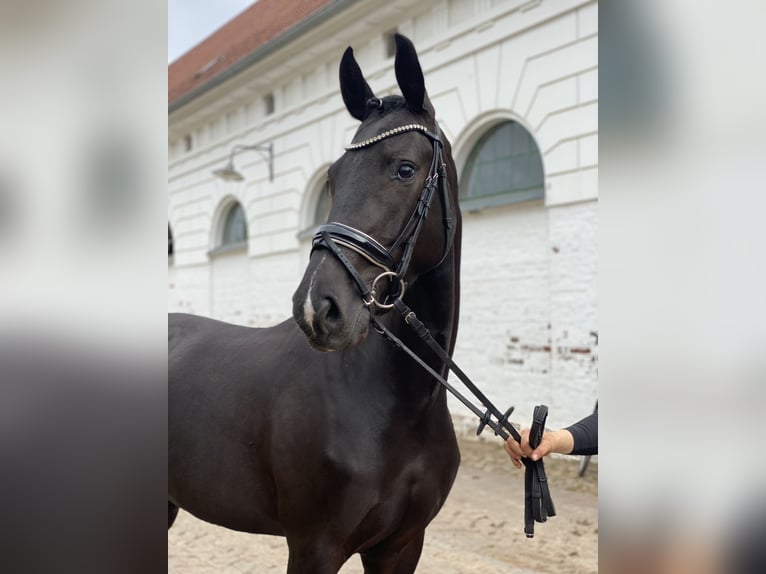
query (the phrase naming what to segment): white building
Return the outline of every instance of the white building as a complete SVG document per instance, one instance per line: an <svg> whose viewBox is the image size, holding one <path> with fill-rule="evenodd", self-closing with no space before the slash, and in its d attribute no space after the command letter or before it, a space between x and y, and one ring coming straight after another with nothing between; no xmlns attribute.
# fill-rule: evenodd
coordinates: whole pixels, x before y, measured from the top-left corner
<svg viewBox="0 0 766 574"><path fill-rule="evenodd" d="M169 308L254 326L269 326L291 316L291 298L308 260L311 232L325 212L322 193L326 169L342 153L359 123L346 112L338 88L338 66L343 50L350 44L370 85L378 96L397 92L390 39L396 30L412 39L420 56L429 94L444 132L451 141L460 178L463 214L462 299L460 328L455 359L501 408L516 404L514 420L528 426L535 403L550 406L549 426L563 426L590 412L597 397L598 25L596 2L577 0L357 0L261 0L169 66L169 229L172 233L172 253L169 257ZM211 174L226 163L233 145L274 145L273 182L270 178L266 153L245 150L233 159L245 180L227 183ZM451 405L457 419L469 414L457 401Z"/></svg>

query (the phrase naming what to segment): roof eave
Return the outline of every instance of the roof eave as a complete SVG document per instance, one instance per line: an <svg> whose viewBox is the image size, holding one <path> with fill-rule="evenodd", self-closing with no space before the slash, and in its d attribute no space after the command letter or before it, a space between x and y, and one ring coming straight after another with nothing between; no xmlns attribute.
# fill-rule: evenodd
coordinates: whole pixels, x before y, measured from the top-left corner
<svg viewBox="0 0 766 574"><path fill-rule="evenodd" d="M173 113L194 100L237 75L246 69L297 39L308 30L322 23L352 4L354 0L335 0L314 12L278 36L267 42L207 81L172 101L168 106L168 114Z"/></svg>

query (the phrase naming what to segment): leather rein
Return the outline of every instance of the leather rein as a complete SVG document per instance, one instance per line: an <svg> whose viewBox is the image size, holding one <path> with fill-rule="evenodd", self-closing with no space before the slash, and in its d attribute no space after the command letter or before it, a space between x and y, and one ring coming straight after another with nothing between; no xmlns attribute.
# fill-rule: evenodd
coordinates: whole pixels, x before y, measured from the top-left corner
<svg viewBox="0 0 766 574"><path fill-rule="evenodd" d="M404 280L417 241L437 189L442 203L444 234L444 253L434 269L443 262L452 247L455 231L450 212L449 194L446 183L446 171L442 156L441 131L437 123L435 133L420 124L409 124L386 131L347 147L346 151L356 151L373 145L385 139L416 130L429 139L434 147L431 164L416 206L397 238L388 249L363 231L338 222L330 222L319 227L313 239L312 249L325 248L332 252L343 265L360 292L364 305L386 311L395 308L409 327L422 339L443 363L454 373L486 410L481 409L462 394L385 326L371 307L370 317L376 331L397 348L405 352L479 418L478 436L487 426L505 441L511 436L520 443L522 438L508 419L515 407L501 413L497 408L457 365L403 300L406 284ZM545 522L548 516L555 516L555 509L552 501L542 460L521 459L525 466L525 533L528 538L534 537L534 522ZM355 252L384 271L368 285L342 250L341 246ZM545 404L535 407L532 426L530 430L530 446L537 448L542 437L548 410ZM390 279L393 291L382 301L378 300L378 282L385 278ZM397 264L393 254L402 247L402 256Z"/></svg>

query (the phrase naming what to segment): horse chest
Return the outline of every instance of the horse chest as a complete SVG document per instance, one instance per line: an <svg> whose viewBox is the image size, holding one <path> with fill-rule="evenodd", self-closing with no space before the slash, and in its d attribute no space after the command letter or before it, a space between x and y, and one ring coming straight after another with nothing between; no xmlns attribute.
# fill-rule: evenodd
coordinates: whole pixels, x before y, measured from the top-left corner
<svg viewBox="0 0 766 574"><path fill-rule="evenodd" d="M323 474L328 479L317 492L317 497L322 501L324 512L319 513L322 522L330 521L342 526L348 537L346 546L361 551L394 534L423 529L434 517L446 499L454 479L459 460L457 449L447 449L398 437L398 440L374 442L385 447L369 450L366 442L360 441L353 445L346 443L346 450L342 459L334 458ZM451 437L447 435L442 440L449 447ZM435 451L443 451L443 456L434 456Z"/></svg>

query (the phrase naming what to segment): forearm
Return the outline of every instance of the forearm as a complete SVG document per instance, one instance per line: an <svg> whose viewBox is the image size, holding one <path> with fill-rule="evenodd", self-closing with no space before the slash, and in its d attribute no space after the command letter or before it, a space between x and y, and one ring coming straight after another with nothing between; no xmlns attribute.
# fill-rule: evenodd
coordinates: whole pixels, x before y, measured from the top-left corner
<svg viewBox="0 0 766 574"><path fill-rule="evenodd" d="M591 455L598 454L598 415L595 413L564 429L569 433L573 440L569 454L580 455Z"/></svg>
<svg viewBox="0 0 766 574"><path fill-rule="evenodd" d="M572 433L565 429L561 430L555 431L548 431L543 435L550 440L551 446L550 452L562 454L570 454L574 446L574 441Z"/></svg>

